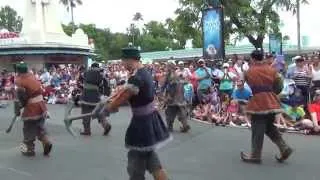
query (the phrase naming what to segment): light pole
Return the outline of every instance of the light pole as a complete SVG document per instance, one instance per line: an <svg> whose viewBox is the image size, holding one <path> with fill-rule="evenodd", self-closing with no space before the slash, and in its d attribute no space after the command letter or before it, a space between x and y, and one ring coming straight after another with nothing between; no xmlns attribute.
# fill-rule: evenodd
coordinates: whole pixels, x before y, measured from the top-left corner
<svg viewBox="0 0 320 180"><path fill-rule="evenodd" d="M301 52L301 39L300 24L300 0L297 0L297 36L298 50L299 55Z"/></svg>

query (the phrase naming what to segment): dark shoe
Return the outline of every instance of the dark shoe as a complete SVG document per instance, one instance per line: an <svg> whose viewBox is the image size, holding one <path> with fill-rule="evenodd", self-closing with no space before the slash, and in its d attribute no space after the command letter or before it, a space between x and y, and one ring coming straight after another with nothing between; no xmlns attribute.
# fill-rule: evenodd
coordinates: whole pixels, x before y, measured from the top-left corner
<svg viewBox="0 0 320 180"><path fill-rule="evenodd" d="M111 126L109 123L104 129L104 131L103 136L107 136L111 130Z"/></svg>
<svg viewBox="0 0 320 180"><path fill-rule="evenodd" d="M293 153L293 149L289 148L286 149L286 150L282 152L280 157L277 156L275 157L278 162L281 163L282 163L289 158L292 153Z"/></svg>
<svg viewBox="0 0 320 180"><path fill-rule="evenodd" d="M91 132L85 131L81 132L80 131L80 135L85 136L91 136Z"/></svg>
<svg viewBox="0 0 320 180"><path fill-rule="evenodd" d="M241 158L243 162L255 164L260 164L262 162L260 157L254 156L253 155L242 152L241 153Z"/></svg>
<svg viewBox="0 0 320 180"><path fill-rule="evenodd" d="M186 127L181 127L180 130L180 132L185 133L190 132L188 131L192 128L188 125L184 126Z"/></svg>
<svg viewBox="0 0 320 180"><path fill-rule="evenodd" d="M46 144L44 144L43 147L43 151L44 149L43 154L45 156L49 156L50 153L52 149L53 145L50 143Z"/></svg>
<svg viewBox="0 0 320 180"><path fill-rule="evenodd" d="M25 152L21 152L23 156L30 157L34 157L35 156L35 152L33 151L29 151Z"/></svg>

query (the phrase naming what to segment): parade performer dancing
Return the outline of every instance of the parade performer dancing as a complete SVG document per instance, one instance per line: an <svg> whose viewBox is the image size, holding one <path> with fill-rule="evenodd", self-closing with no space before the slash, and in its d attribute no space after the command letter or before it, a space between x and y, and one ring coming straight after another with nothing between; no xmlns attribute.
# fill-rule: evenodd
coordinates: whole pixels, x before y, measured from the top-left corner
<svg viewBox="0 0 320 180"><path fill-rule="evenodd" d="M119 90L104 107L107 112L115 112L120 105L129 100L133 115L125 137L125 146L129 149L128 156L128 163L127 170L131 180L145 180L145 170L149 171L153 176L155 180L168 180L167 176L161 164L158 156L155 150L165 145L171 138L170 134L165 123L161 117L155 106L154 100L155 98L155 93L152 76L147 69L139 62L140 58L140 51L132 47L122 49L123 55L122 62L126 69L131 72L131 76L123 89Z"/></svg>
<svg viewBox="0 0 320 180"><path fill-rule="evenodd" d="M84 73L83 78L83 90L80 102L82 114L91 113L94 109L97 104L101 101L101 86L103 86L103 75L100 68L98 63L93 63L90 69ZM108 122L106 116L98 116L98 120L101 125L104 129L104 131L103 135L108 135L111 129L111 125ZM84 131L79 134L86 136L90 136L91 134L91 118L87 117L83 119L83 123Z"/></svg>
<svg viewBox="0 0 320 180"><path fill-rule="evenodd" d="M49 141L45 127L45 120L48 116L47 112L47 108L42 95L42 90L40 82L38 81L32 73L28 73L28 66L22 62L18 64L17 63L16 68L18 74L15 84L16 82L17 90L16 88L17 99L15 103L15 115L20 116L23 121L23 133L24 139L21 145L21 149L22 155L27 156L35 156L35 152L34 150L35 146L34 141L36 140L36 136L42 143L43 147L43 153L46 157L51 151L52 147L52 143ZM20 112L22 108L24 109L21 116Z"/></svg>
<svg viewBox="0 0 320 180"><path fill-rule="evenodd" d="M276 126L274 124L276 114L282 112L280 106L280 102L277 96L282 90L282 80L278 73L267 64L268 63L263 62L264 56L262 51L256 50L252 52L251 57L254 61L250 68L245 76L246 81L251 88L253 93L253 97L249 101L247 108L247 113L250 114L252 123L252 140L251 138L252 146L252 152L248 154L242 152L241 157L244 162L253 163L261 163L261 155L263 144L265 134L270 138L272 142L276 144L280 150L281 156L275 158L280 162L286 161L291 154L293 150L287 145Z"/></svg>
<svg viewBox="0 0 320 180"><path fill-rule="evenodd" d="M187 133L191 128L187 121L188 117L188 103L184 95L184 87L188 82L186 79L187 77L181 73L184 73L180 71L175 71L174 66L170 65L169 66L169 71L165 84L165 102L166 108L165 112L167 125L168 125L169 131L173 131L173 129L174 121L177 115L180 122L181 122L182 126L179 130L183 133Z"/></svg>

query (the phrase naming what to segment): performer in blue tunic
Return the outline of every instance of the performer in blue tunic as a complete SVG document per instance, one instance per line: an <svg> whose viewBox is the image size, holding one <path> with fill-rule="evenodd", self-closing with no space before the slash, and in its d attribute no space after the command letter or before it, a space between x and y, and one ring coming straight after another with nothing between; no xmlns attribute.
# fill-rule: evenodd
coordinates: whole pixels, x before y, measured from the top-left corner
<svg viewBox="0 0 320 180"><path fill-rule="evenodd" d="M165 145L171 138L167 126L161 117L155 106L154 100L155 98L155 90L152 76L148 70L140 62L140 51L134 48L130 47L122 49L123 56L122 58L122 62L125 67L131 74L128 80L128 83L108 101L104 107L106 112L115 112L120 105L127 101L129 101L133 115L125 137L125 146L129 149L128 156L128 163L127 170L131 180L145 180L145 171L149 171L153 176L155 180L168 180L167 176L161 164L158 156L155 150Z"/></svg>

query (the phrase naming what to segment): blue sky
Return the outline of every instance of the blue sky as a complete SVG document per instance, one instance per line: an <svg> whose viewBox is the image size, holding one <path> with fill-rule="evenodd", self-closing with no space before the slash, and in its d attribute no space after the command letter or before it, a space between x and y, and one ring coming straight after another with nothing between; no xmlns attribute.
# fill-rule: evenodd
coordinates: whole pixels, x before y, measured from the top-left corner
<svg viewBox="0 0 320 180"><path fill-rule="evenodd" d="M132 21L133 14L136 12L142 12L145 22L152 20L164 21L167 17L174 17L174 12L178 5L178 0L83 0L84 4L83 6L79 6L75 11L75 18L76 22L89 23L93 23L102 28L106 27L110 28L114 32L125 32L127 27ZM317 32L320 32L320 21L318 20L319 14L320 0L310 0L310 5L304 5L301 10L301 36L306 35L310 37L310 46L317 46L320 42L320 37ZM296 43L296 19L291 13L281 12L281 18L286 25L282 28L283 34L290 36L292 43ZM19 15L24 16L25 12L24 3L31 0L0 0L0 6L9 5L18 11ZM71 19L69 14L66 12L65 8L61 6L60 13L62 15L58 18L63 22L68 23Z"/></svg>

